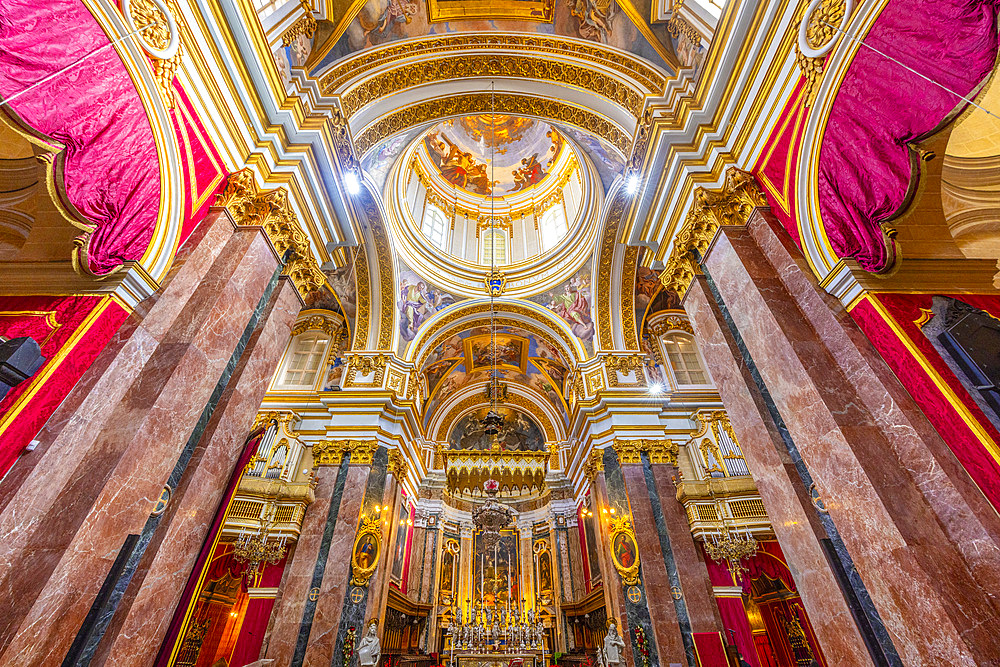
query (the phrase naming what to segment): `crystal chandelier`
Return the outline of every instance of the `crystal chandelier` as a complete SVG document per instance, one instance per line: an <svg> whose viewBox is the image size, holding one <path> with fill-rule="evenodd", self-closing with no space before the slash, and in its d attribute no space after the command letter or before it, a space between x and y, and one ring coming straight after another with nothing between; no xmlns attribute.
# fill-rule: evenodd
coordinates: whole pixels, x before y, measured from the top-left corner
<svg viewBox="0 0 1000 667"><path fill-rule="evenodd" d="M483 487L488 497L485 503L473 511L473 524L480 530L484 545L488 549L493 547L499 542L501 530L509 527L513 519L513 514L512 510L496 500L496 496L499 490L499 482L493 479L485 481Z"/></svg>
<svg viewBox="0 0 1000 667"><path fill-rule="evenodd" d="M272 507L266 518L258 530L249 532L242 529L234 545L233 557L239 563L246 563L245 568L246 575L250 580L256 575L260 567L265 563L276 564L286 554L286 537L282 536L279 540L269 540L271 528L274 524L274 515L276 508Z"/></svg>
<svg viewBox="0 0 1000 667"><path fill-rule="evenodd" d="M730 529L721 507L716 499L716 513L722 520L721 530L711 535L711 542L707 538L704 543L707 554L716 562L725 562L735 581L739 581L741 575L748 570L742 563L743 559L752 557L757 551L758 543L748 529L744 529L743 534Z"/></svg>

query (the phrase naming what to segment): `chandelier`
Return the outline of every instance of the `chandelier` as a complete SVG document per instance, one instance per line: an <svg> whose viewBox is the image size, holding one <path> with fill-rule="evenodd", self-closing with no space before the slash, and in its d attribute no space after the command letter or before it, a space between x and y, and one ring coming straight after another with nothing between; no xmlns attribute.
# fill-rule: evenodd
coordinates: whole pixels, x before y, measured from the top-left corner
<svg viewBox="0 0 1000 667"><path fill-rule="evenodd" d="M509 527L513 519L513 513L511 509L496 500L496 496L499 490L499 482L493 479L489 479L482 485L488 497L484 504L472 512L474 526L480 530L484 545L487 549L492 548L499 542L501 530Z"/></svg>
<svg viewBox="0 0 1000 667"><path fill-rule="evenodd" d="M756 553L758 545L757 541L747 529L742 534L731 532L727 525L723 521L723 531L711 535L711 541L705 540L705 548L710 558L717 562L726 562L727 566L735 581L739 580L741 576L748 569L742 564L743 559L751 557Z"/></svg>
<svg viewBox="0 0 1000 667"><path fill-rule="evenodd" d="M283 558L286 552L286 537L282 536L279 540L269 540L271 528L274 524L274 514L277 508L272 508L268 516L257 530L249 532L242 529L234 545L233 557L239 563L245 563L245 572L248 579L253 579L262 565L266 563L275 564Z"/></svg>

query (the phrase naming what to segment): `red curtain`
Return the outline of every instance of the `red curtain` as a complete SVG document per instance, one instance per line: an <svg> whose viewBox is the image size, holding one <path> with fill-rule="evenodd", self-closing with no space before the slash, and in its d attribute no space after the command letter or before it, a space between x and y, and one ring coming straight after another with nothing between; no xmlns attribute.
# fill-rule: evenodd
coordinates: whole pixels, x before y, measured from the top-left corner
<svg viewBox="0 0 1000 667"><path fill-rule="evenodd" d="M251 434L246 443L223 496L210 529L185 588L156 661L156 667L165 667L169 664L170 656L181 632L188 611L194 603L199 587L199 582L209 578L201 576L209 562L231 500L237 488L245 467L256 451L263 433L259 431ZM213 568L224 559L212 563Z"/></svg>
<svg viewBox="0 0 1000 667"><path fill-rule="evenodd" d="M258 660L264 637L275 602L275 597L251 597L248 602L240 626L239 635L236 640L234 650L229 663L231 667L240 667ZM276 564L266 564L262 573L258 588L270 589L279 587L287 560L287 556Z"/></svg>

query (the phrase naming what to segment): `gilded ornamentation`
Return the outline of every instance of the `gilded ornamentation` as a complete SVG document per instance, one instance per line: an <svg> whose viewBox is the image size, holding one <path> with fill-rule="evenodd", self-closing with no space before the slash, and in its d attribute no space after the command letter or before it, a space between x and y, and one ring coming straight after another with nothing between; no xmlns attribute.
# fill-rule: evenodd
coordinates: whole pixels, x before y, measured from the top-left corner
<svg viewBox="0 0 1000 667"><path fill-rule="evenodd" d="M803 90L804 106L810 107L815 100L824 71L827 49L825 45L832 47L838 35L835 26L844 21L848 3L843 0L823 0L817 9L812 1L805 9L800 28L800 35L795 44L796 63L805 79ZM804 51L800 42L806 42L807 47ZM821 51L823 55L813 55Z"/></svg>
<svg viewBox="0 0 1000 667"><path fill-rule="evenodd" d="M356 268L355 272L357 291L357 311L355 335L353 349L364 349L368 347L370 319L370 297L371 291L370 272L367 251L367 247L363 246L358 249L356 257Z"/></svg>
<svg viewBox="0 0 1000 667"><path fill-rule="evenodd" d="M691 256L691 251L697 251L699 255L704 254L720 226L742 226L747 224L754 209L767 205L767 200L752 174L731 166L727 171L725 181L721 190L713 191L700 187L694 192L694 203L686 218L685 222L675 239L672 251L660 279L665 288L674 290L682 299L695 274L696 269Z"/></svg>
<svg viewBox="0 0 1000 667"><path fill-rule="evenodd" d="M296 435L296 433L291 427L291 422L300 418L292 411L265 411L258 412L250 429L250 433L260 428L266 428L271 422L282 424L287 432L292 435Z"/></svg>
<svg viewBox="0 0 1000 667"><path fill-rule="evenodd" d="M615 441L612 445L618 457L620 465L636 465L641 464L641 453L646 451L652 464L667 464L676 465L679 448L677 444L667 439L624 439Z"/></svg>
<svg viewBox="0 0 1000 667"><path fill-rule="evenodd" d="M338 338L343 332L343 327L336 321L320 315L314 315L306 319L297 322L290 333L293 337L310 330L319 330L328 334L333 338Z"/></svg>
<svg viewBox="0 0 1000 667"><path fill-rule="evenodd" d="M358 531L352 552L351 562L352 570L351 585L358 586L367 586L378 565L381 553L381 522L377 516L370 516L364 518Z"/></svg>
<svg viewBox="0 0 1000 667"><path fill-rule="evenodd" d="M174 108L173 82L183 54L183 45L180 35L183 25L180 21L180 13L174 0L126 0L121 6L132 30L141 29L139 40L146 52L151 56L154 76L165 104L170 109Z"/></svg>
<svg viewBox="0 0 1000 667"><path fill-rule="evenodd" d="M389 358L385 354L380 354L373 356L364 356L357 354L349 355L346 359L348 366L348 374L346 383L349 387L357 382L356 376L359 375L365 376L375 374L370 384L381 385Z"/></svg>
<svg viewBox="0 0 1000 667"><path fill-rule="evenodd" d="M251 170L245 168L230 175L223 193L217 195L216 205L226 207L239 226L260 226L278 255L284 258L286 251L291 251L282 273L289 276L303 297L324 287L326 279L312 253L308 238L302 230L297 217L290 205L287 191L284 187L264 192L260 191Z"/></svg>
<svg viewBox="0 0 1000 667"><path fill-rule="evenodd" d="M645 377L641 370L645 364L645 360L644 355L640 354L618 355L620 354L609 354L604 357L605 367L608 369L609 379L614 386L621 386L617 377L617 373L627 377L631 372L636 372L636 380L635 384L640 384L645 382Z"/></svg>
<svg viewBox="0 0 1000 667"><path fill-rule="evenodd" d="M358 153L363 154L387 138L410 128L430 121L454 116L469 115L491 110L491 93L477 93L428 100L398 110L366 127L355 140L354 144ZM629 138L621 128L604 118L584 108L573 106L557 100L510 93L495 93L495 112L503 114L519 114L538 117L572 125L602 138L623 153L627 153Z"/></svg>
<svg viewBox="0 0 1000 667"><path fill-rule="evenodd" d="M666 85L666 76L640 59L596 43L565 40L557 36L540 34L501 34L492 33L441 35L419 40L408 40L404 43L391 43L375 49L368 49L339 63L333 70L321 78L320 86L325 96L340 92L359 74L371 72L401 59L425 60L451 52L468 51L480 53L484 50L527 51L546 54L550 56L571 54L576 57L617 72L642 86L645 94L662 94ZM575 86L580 82L570 81Z"/></svg>
<svg viewBox="0 0 1000 667"><path fill-rule="evenodd" d="M300 36L304 36L308 39L312 39L314 35L318 25L316 20L313 16L311 7L305 2L301 1L301 5L305 13L290 27L281 36L283 46L287 47L292 45L293 41Z"/></svg>
<svg viewBox="0 0 1000 667"><path fill-rule="evenodd" d="M611 282L615 248L617 244L618 229L625 212L627 203L623 194L619 193L609 210L600 247L598 275L596 294L597 302L597 330L601 348L606 350L615 349L614 345L611 312Z"/></svg>
<svg viewBox="0 0 1000 667"><path fill-rule="evenodd" d="M654 335L659 336L669 331L676 330L684 331L693 335L694 331L690 323L686 320L677 315L670 315L660 320L650 326L650 330Z"/></svg>
<svg viewBox="0 0 1000 667"><path fill-rule="evenodd" d="M484 284L487 294L497 298L502 295L505 289L507 280L504 273L498 269L493 269L491 273L484 278Z"/></svg>
<svg viewBox="0 0 1000 667"><path fill-rule="evenodd" d="M701 40L701 36L696 29L688 21L678 14L675 10L666 25L669 34L676 39L684 37L696 45L700 44Z"/></svg>
<svg viewBox="0 0 1000 667"><path fill-rule="evenodd" d="M379 279L380 305L380 317L376 350L390 350L396 314L394 298L395 294L393 262L391 251L391 245L382 223L381 214L378 207L368 196L364 204L364 210L374 241Z"/></svg>
<svg viewBox="0 0 1000 667"><path fill-rule="evenodd" d="M637 585L639 581L638 573L640 562L638 550L631 518L626 515L612 520L609 530L609 539L612 561L621 578L623 586Z"/></svg>
<svg viewBox="0 0 1000 667"><path fill-rule="evenodd" d="M350 465L371 465L374 454L378 447L378 442L374 440L346 440L325 440L313 443L312 447L315 465L341 465L344 454L351 452Z"/></svg>
<svg viewBox="0 0 1000 667"><path fill-rule="evenodd" d="M584 475L593 483L596 479L597 475L604 471L603 456L603 450L596 449L598 450L592 450L584 466Z"/></svg>
<svg viewBox="0 0 1000 667"><path fill-rule="evenodd" d="M404 65L369 78L342 95L340 99L344 115L349 117L376 101L407 89L440 81L478 77L509 77L549 81L583 87L616 103L638 118L642 111L644 100L643 91L601 71L588 67L555 60L543 55L506 55L502 57L471 57L467 54L413 60L411 56Z"/></svg>
<svg viewBox="0 0 1000 667"><path fill-rule="evenodd" d="M406 476L408 468L408 464L406 459L398 449L394 449L389 451L388 466L388 472L394 476L398 480L403 480Z"/></svg>
<svg viewBox="0 0 1000 667"><path fill-rule="evenodd" d="M635 308L634 304L635 290L627 287L635 286L639 252L639 248L635 246L628 246L625 251L622 274L621 309L624 342L626 350L639 350L638 333L635 318Z"/></svg>

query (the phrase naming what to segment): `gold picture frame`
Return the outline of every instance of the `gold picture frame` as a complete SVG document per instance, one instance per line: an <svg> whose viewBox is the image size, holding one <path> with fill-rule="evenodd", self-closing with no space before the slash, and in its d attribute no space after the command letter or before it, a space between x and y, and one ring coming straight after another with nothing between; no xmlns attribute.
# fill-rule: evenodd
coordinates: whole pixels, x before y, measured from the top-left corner
<svg viewBox="0 0 1000 667"><path fill-rule="evenodd" d="M639 585L639 579L638 573L640 564L639 552L632 523L630 517L622 517L612 521L609 533L609 544L613 563L620 576L624 586Z"/></svg>
<svg viewBox="0 0 1000 667"><path fill-rule="evenodd" d="M508 20L529 21L543 23L553 23L555 0L427 0L429 21L433 23L438 22L468 20Z"/></svg>
<svg viewBox="0 0 1000 667"><path fill-rule="evenodd" d="M351 584L358 586L367 586L378 565L381 552L381 538L382 534L380 521L376 518L369 517L364 519L358 531L352 550L351 560L352 572Z"/></svg>

